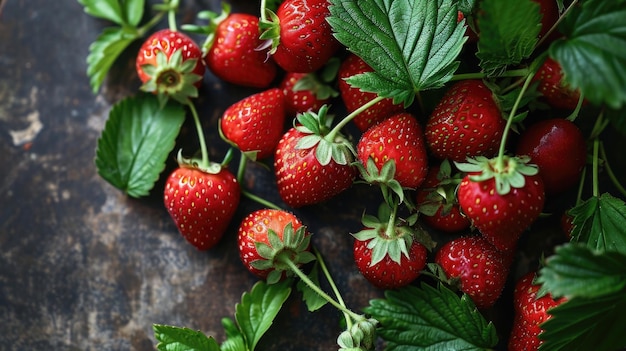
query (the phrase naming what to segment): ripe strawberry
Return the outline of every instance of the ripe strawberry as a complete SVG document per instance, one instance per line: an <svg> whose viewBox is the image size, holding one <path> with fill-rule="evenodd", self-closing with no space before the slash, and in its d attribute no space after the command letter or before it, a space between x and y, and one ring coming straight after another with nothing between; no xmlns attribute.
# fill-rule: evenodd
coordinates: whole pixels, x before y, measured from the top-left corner
<svg viewBox="0 0 626 351"><path fill-rule="evenodd" d="M537 173L537 168L526 164L527 160L514 157L503 156L501 165L497 158L492 159L478 158L471 163L457 164L458 169L468 173L460 183L457 194L460 207L471 222L490 243L494 245L497 249L511 253L516 247L517 241L521 235L538 217L543 209L544 201L544 191L542 179Z"/></svg>
<svg viewBox="0 0 626 351"><path fill-rule="evenodd" d="M240 188L235 176L227 169L215 163L211 169L204 171L181 162L179 167L172 172L167 179L164 191L164 205L177 226L179 231L187 241L200 250L207 250L216 245L222 237L230 222L238 206L240 198Z"/></svg>
<svg viewBox="0 0 626 351"><path fill-rule="evenodd" d="M568 86L563 77L563 72L560 64L549 56L540 67L538 71L533 78L534 81L539 83L537 89L542 95L543 100L552 107L559 109L571 111L575 109L580 99L580 91L577 89L575 90Z"/></svg>
<svg viewBox="0 0 626 351"><path fill-rule="evenodd" d="M308 112L298 116L299 125L291 128L282 136L275 151L274 168L279 193L283 201L291 207L299 207L318 203L329 199L350 187L357 173L356 168L351 165L353 156L352 147L347 139L339 134L329 134L331 120L327 118L327 105L320 109L319 113Z"/></svg>
<svg viewBox="0 0 626 351"><path fill-rule="evenodd" d="M346 108L349 113L353 112L368 102L374 99L378 95L370 92L364 92L357 88L351 86L345 79L358 74L374 71L371 67L355 54L351 53L344 59L339 69L338 78L338 86L341 98ZM379 102L362 112L353 119L353 122L362 133L375 124L394 114L402 112L404 110L402 105L394 104L392 99L388 98Z"/></svg>
<svg viewBox="0 0 626 351"><path fill-rule="evenodd" d="M490 89L481 80L464 80L456 83L449 88L432 113L425 128L426 143L433 155L440 160L447 159L458 162L465 161L467 157L481 156L492 157L497 153L506 122L501 115L501 111Z"/></svg>
<svg viewBox="0 0 626 351"><path fill-rule="evenodd" d="M359 271L371 284L382 289L396 289L409 284L417 278L426 264L428 251L436 245L425 232L416 230L404 222L397 219L395 215L391 215L391 210L386 203L380 207L378 217L365 215L362 220L364 227L360 232L353 234L355 239L353 247L354 260ZM388 225L392 217L395 221L394 226Z"/></svg>
<svg viewBox="0 0 626 351"><path fill-rule="evenodd" d="M417 188L424 180L428 171L428 162L426 148L424 144L422 129L415 117L409 113L403 112L392 116L373 126L362 135L357 145L357 156L364 166L371 157L380 172L384 164L391 160L395 162L395 178L403 188Z"/></svg>
<svg viewBox="0 0 626 351"><path fill-rule="evenodd" d="M286 113L291 116L309 111L317 111L325 104L329 102L331 98L337 96L338 93L330 86L319 79L315 73L303 73L287 72L281 81L280 88L285 96Z"/></svg>
<svg viewBox="0 0 626 351"><path fill-rule="evenodd" d="M436 253L435 261L445 274L447 281L458 285L459 289L471 297L476 306L481 309L492 307L499 297L506 282L509 270L509 260L482 236L467 236L453 239L442 246Z"/></svg>
<svg viewBox="0 0 626 351"><path fill-rule="evenodd" d="M163 103L169 96L182 103L187 103L189 98L198 97L198 89L201 85L205 69L201 59L202 54L198 45L188 36L180 32L163 29L153 34L147 38L140 48L136 60L136 71L143 85L141 89L148 92L152 92L158 95Z"/></svg>
<svg viewBox="0 0 626 351"><path fill-rule="evenodd" d="M586 163L587 155L586 140L579 128L572 122L566 119L556 118L537 122L529 126L519 137L516 149L517 155L526 155L530 157L532 163L539 167L539 174L543 181L546 193L551 194L559 193L571 188L579 182L582 171Z"/></svg>
<svg viewBox="0 0 626 351"><path fill-rule="evenodd" d="M285 0L280 5L270 21L260 24L263 31L261 38L267 40L272 47L270 51L276 63L287 72L298 72L307 73L315 71L322 67L334 54L339 49L340 44L334 37L330 26L326 19L330 14L328 0Z"/></svg>
<svg viewBox="0 0 626 351"><path fill-rule="evenodd" d="M268 50L260 50L256 49L264 43L260 38L259 17L244 13L230 13L227 5L220 16L209 12L212 23L209 28L207 40L203 46L205 52L204 61L214 75L227 82L243 86L258 88L266 88L273 82L277 73L277 67L273 60L268 57Z"/></svg>
<svg viewBox="0 0 626 351"><path fill-rule="evenodd" d="M225 110L220 122L220 126L223 137L242 151L247 153L254 159L262 159L273 155L274 151L283 132L285 117L284 95L280 89L272 88L262 92L251 95L233 104Z"/></svg>
<svg viewBox="0 0 626 351"><path fill-rule="evenodd" d="M267 279L269 283L276 282L290 274L290 269L283 259L289 259L298 266L313 260L313 255L309 252L310 246L310 234L298 218L293 214L282 210L270 209L261 209L248 214L242 221L238 230L238 243L239 255L244 265L250 272L263 279Z"/></svg>
<svg viewBox="0 0 626 351"><path fill-rule="evenodd" d="M441 166L437 165L431 166L425 179L417 191L416 200L421 220L434 229L452 233L461 231L469 228L470 224L469 219L462 214L456 197L456 190L460 181L461 172L452 176L452 171L449 163L445 161Z"/></svg>
<svg viewBox="0 0 626 351"><path fill-rule="evenodd" d="M553 299L549 293L540 297L536 296L541 285L532 284L536 276L536 272L530 272L521 277L515 285L514 294L514 322L508 343L508 351L527 351L537 350L543 342L538 336L542 331L540 325L552 316L547 313L549 309L557 306L566 301L566 298Z"/></svg>

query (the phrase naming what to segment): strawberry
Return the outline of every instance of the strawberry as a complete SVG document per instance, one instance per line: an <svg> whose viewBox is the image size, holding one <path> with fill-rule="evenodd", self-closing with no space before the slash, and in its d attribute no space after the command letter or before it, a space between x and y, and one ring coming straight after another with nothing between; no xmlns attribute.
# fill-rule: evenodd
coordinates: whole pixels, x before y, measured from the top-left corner
<svg viewBox="0 0 626 351"><path fill-rule="evenodd" d="M282 91L277 88L272 88L244 98L228 107L224 112L220 122L221 133L226 140L254 159L262 159L273 155L276 146L283 133L285 114L284 97Z"/></svg>
<svg viewBox="0 0 626 351"><path fill-rule="evenodd" d="M275 14L271 15L271 21L262 22L261 27L263 31L261 38L267 40L267 44L272 46L270 52L276 63L287 72L298 72L307 73L315 71L322 67L334 54L339 49L340 44L334 37L330 26L326 19L330 14L328 0L285 0L280 5Z"/></svg>
<svg viewBox="0 0 626 351"><path fill-rule="evenodd" d="M461 209L483 236L498 249L511 253L516 247L517 241L521 235L538 217L542 211L545 199L543 183L536 167L527 164L528 159L504 156L501 158L487 159L483 157L472 159L470 163L456 164L459 169L467 173L459 185L457 196Z"/></svg>
<svg viewBox="0 0 626 351"><path fill-rule="evenodd" d="M579 182L582 171L586 163L587 155L586 140L579 128L572 122L566 119L556 118L537 122L531 125L521 133L516 146L516 154L529 156L532 162L539 167L539 174L543 181L546 193L553 194L562 192L571 188Z"/></svg>
<svg viewBox="0 0 626 351"><path fill-rule="evenodd" d="M208 170L202 170L180 160L179 165L167 178L164 193L164 205L177 226L179 231L185 239L199 250L207 250L216 245L222 237L230 222L238 206L240 198L240 187L234 175L227 169L218 164L213 164Z"/></svg>
<svg viewBox="0 0 626 351"><path fill-rule="evenodd" d="M349 113L353 112L378 96L374 93L364 92L357 88L350 85L346 79L355 75L374 71L371 67L355 54L351 53L344 59L339 69L338 78L338 86L341 98L346 108ZM402 105L394 104L390 97L379 102L362 112L353 119L353 122L361 132L365 131L371 126L394 114L401 112L404 110Z"/></svg>
<svg viewBox="0 0 626 351"><path fill-rule="evenodd" d="M542 330L540 325L551 317L548 311L566 301L564 297L555 300L549 293L539 297L537 295L540 285L533 284L537 273L532 271L519 278L515 286L513 295L514 309L514 322L508 343L508 351L520 351L537 350L543 341L538 337Z"/></svg>
<svg viewBox="0 0 626 351"><path fill-rule="evenodd" d="M289 260L297 266L311 261L315 258L310 252L310 234L300 220L293 214L284 210L270 209L261 209L248 214L242 221L238 230L238 247L240 259L248 270L255 275L263 279L267 279L268 283L276 282L290 274L290 269L285 260Z"/></svg>
<svg viewBox="0 0 626 351"><path fill-rule="evenodd" d="M296 114L311 111L317 112L323 104L327 104L331 98L337 96L338 93L329 85L323 81L314 73L303 73L287 72L281 81L280 88L285 96L286 113L291 116L295 116Z"/></svg>
<svg viewBox="0 0 626 351"><path fill-rule="evenodd" d="M498 299L505 285L509 270L509 260L482 236L463 236L447 242L438 250L435 256L435 261L445 274L444 280L453 284L457 284L460 290L470 296L477 307L481 309L486 309L492 307Z"/></svg>
<svg viewBox="0 0 626 351"><path fill-rule="evenodd" d="M560 63L552 58L548 57L543 63L533 78L533 82L538 82L537 90L542 94L542 99L549 105L554 108L571 111L575 109L580 99L580 91L577 89L573 89L565 83L563 72Z"/></svg>
<svg viewBox="0 0 626 351"><path fill-rule="evenodd" d="M356 266L362 275L373 285L381 289L396 289L407 285L414 281L419 276L427 261L428 251L436 245L425 232L418 231L392 214L386 203L380 206L378 217L364 215L362 222L364 227L360 232L353 234L355 240L353 246L353 253ZM391 226L391 220L395 220Z"/></svg>
<svg viewBox="0 0 626 351"><path fill-rule="evenodd" d="M324 105L317 114L313 112L308 112L298 116L298 125L289 129L281 138L276 148L274 160L274 169L277 181L278 192L284 202L291 207L299 207L318 203L328 200L351 186L357 172L356 168L351 165L354 153L348 140L340 134L333 131L329 131L332 120L326 116L328 107Z"/></svg>
<svg viewBox="0 0 626 351"><path fill-rule="evenodd" d="M137 73L142 83L141 90L157 94L162 103L170 97L182 103L187 103L189 98L194 98L198 96L198 89L201 85L205 69L201 59L202 53L198 45L189 37L183 33L167 29L163 29L149 36L139 49L135 64Z"/></svg>
<svg viewBox="0 0 626 351"><path fill-rule="evenodd" d="M462 163L468 157L481 156L492 157L497 153L499 145L506 123L502 117L500 108L493 96L492 91L480 80L467 80L457 82L448 89L433 111L425 127L426 142L433 156L441 160L446 159Z"/></svg>
<svg viewBox="0 0 626 351"><path fill-rule="evenodd" d="M362 164L366 164L370 157L380 171L384 164L390 161L395 161L395 178L404 188L417 188L424 180L428 171L427 151L424 142L422 129L418 122L411 113L403 112L392 116L373 126L362 135L357 145L357 155Z"/></svg>
<svg viewBox="0 0 626 351"><path fill-rule="evenodd" d="M453 175L449 162L445 161L440 165L435 165L430 167L427 175L424 181L419 188L416 195L417 206L420 213L420 219L429 226L437 230L453 233L468 229L470 225L469 219L462 214L456 196L456 190L460 181L461 173Z"/></svg>
<svg viewBox="0 0 626 351"><path fill-rule="evenodd" d="M211 25L205 31L208 35L203 47L205 54L203 58L207 66L214 75L227 82L242 86L258 88L266 88L272 83L276 76L277 72L276 64L268 56L268 50L256 50L264 43L259 37L260 33L258 17L247 13L230 13L229 5L224 5L223 13L219 16L209 11L205 12L211 21Z"/></svg>

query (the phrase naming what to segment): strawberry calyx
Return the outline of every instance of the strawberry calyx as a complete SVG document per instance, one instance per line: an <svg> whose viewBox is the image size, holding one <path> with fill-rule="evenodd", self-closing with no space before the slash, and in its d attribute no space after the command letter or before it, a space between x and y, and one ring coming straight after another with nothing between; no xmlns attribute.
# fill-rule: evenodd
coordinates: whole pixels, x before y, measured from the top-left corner
<svg viewBox="0 0 626 351"><path fill-rule="evenodd" d="M142 66L143 71L151 78L139 88L146 92L156 93L161 105L165 104L168 98L172 98L182 104L187 104L190 98L194 98L198 97L198 89L194 84L202 79L203 77L193 72L197 63L197 59L191 59L183 60L183 49L176 49L169 58L162 51L158 51L156 55L156 65L147 64Z"/></svg>
<svg viewBox="0 0 626 351"><path fill-rule="evenodd" d="M221 13L205 10L207 11L200 11L197 15L197 19L207 20L208 24L203 26L186 24L181 27L188 32L205 35L206 37L201 47L203 57L207 54L213 45L215 40L215 36L218 26L230 16L231 12L231 5L222 1L222 9Z"/></svg>
<svg viewBox="0 0 626 351"><path fill-rule="evenodd" d="M362 241L369 241L367 246L372 252L370 266L374 266L381 261L387 256L393 261L400 264L402 255L409 259L409 248L415 239L429 250L431 250L437 245L428 234L420 228L416 227L417 216L412 216L405 220L397 218L396 214L397 210L397 205L392 209L385 202L379 207L378 216L374 216L365 214L362 218L362 223L365 229L353 234L354 239Z"/></svg>
<svg viewBox="0 0 626 351"><path fill-rule="evenodd" d="M340 346L339 351L362 350L374 350L376 343L376 329L379 323L376 319L370 318L360 320L354 324L349 328L341 333L337 339L338 346Z"/></svg>
<svg viewBox="0 0 626 351"><path fill-rule="evenodd" d="M306 149L315 148L315 157L322 166L326 166L332 161L341 165L346 165L351 163L356 152L349 140L340 133L330 133L332 122L332 116L328 115L329 105L323 105L317 113L313 112L308 112L300 114L296 117L298 123L295 127L298 131L306 135L299 140L295 148L301 150Z"/></svg>
<svg viewBox="0 0 626 351"><path fill-rule="evenodd" d="M452 173L452 168L450 163L446 158L441 164L437 173L437 178L438 182L435 186L423 189L429 192L426 196L426 200L418 204L418 211L428 216L434 216L439 210L442 215L448 215L452 209L458 203L456 195L456 190L464 175L463 172Z"/></svg>
<svg viewBox="0 0 626 351"><path fill-rule="evenodd" d="M483 156L468 159L466 163L454 162L458 169L467 173L471 173L469 180L476 182L481 182L489 179L494 178L496 190L499 195L505 195L509 193L512 188L523 188L526 183L525 176L532 176L537 174L539 170L536 165L529 164L530 158L526 156L512 156L504 155L501 157L497 157L489 159Z"/></svg>
<svg viewBox="0 0 626 351"><path fill-rule="evenodd" d="M400 183L395 179L396 165L394 159L390 159L384 163L380 170L378 168L373 158L370 156L367 161L365 166L360 162L354 162L353 165L359 170L361 177L366 184L376 184L380 186L384 197L387 203L392 203L396 200L390 199L392 193L396 195L399 202L401 203L405 201L404 190Z"/></svg>
<svg viewBox="0 0 626 351"><path fill-rule="evenodd" d="M309 91L319 100L325 100L339 96L339 92L333 88L332 84L337 76L341 62L338 58L334 57L329 60L319 71L308 73L301 77L294 85L292 89L294 92L301 91Z"/></svg>
<svg viewBox="0 0 626 351"><path fill-rule="evenodd" d="M255 268L259 270L270 270L267 277L267 283L272 284L280 281L284 274L289 276L294 274L292 267L297 266L311 262L317 258L309 251L311 235L306 235L306 227L302 226L295 230L293 228L292 223L288 223L284 228L282 240L276 232L270 229L268 231L268 239L269 245L261 242L256 242L255 245L258 254L263 258L249 263Z"/></svg>
<svg viewBox="0 0 626 351"><path fill-rule="evenodd" d="M197 169L205 173L212 174L217 174L221 171L224 166L222 164L214 162L208 162L204 163L202 159L199 159L194 157L190 158L186 158L182 156L182 149L178 151L177 158L177 162L180 167L192 168Z"/></svg>
<svg viewBox="0 0 626 351"><path fill-rule="evenodd" d="M259 29L261 33L259 37L264 43L258 47L257 50L262 51L269 48L268 55L274 54L280 44L280 20L276 13L266 8L262 8L261 13L262 15L259 21Z"/></svg>

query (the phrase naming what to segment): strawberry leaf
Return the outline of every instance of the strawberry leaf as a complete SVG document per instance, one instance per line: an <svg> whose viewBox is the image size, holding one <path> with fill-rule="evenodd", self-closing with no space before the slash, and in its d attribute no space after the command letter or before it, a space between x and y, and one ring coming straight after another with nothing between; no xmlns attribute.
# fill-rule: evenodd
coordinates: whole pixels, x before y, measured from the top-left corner
<svg viewBox="0 0 626 351"><path fill-rule="evenodd" d="M213 337L208 337L201 332L187 328L155 324L153 326L155 337L159 343L156 346L158 350L163 351L220 351L220 347Z"/></svg>
<svg viewBox="0 0 626 351"><path fill-rule="evenodd" d="M591 249L581 244L570 243L556 248L554 255L547 258L545 265L541 270L537 281L543 284L541 288L542 292L548 292L555 297L565 296L569 299L576 297L592 298L598 296L615 293L626 289L626 255L615 252L606 252L602 253Z"/></svg>
<svg viewBox="0 0 626 351"><path fill-rule="evenodd" d="M221 320L226 336L226 340L223 341L221 345L221 351L238 351L247 350L247 348L243 334L241 332L235 323L231 318L226 317Z"/></svg>
<svg viewBox="0 0 626 351"><path fill-rule="evenodd" d="M115 0L78 0L79 3L84 6L84 12L92 16L99 18L108 20L118 24L122 25L126 23L120 2L121 1Z"/></svg>
<svg viewBox="0 0 626 351"><path fill-rule="evenodd" d="M271 285L259 280L253 287L251 291L243 294L241 302L236 305L236 310L235 315L237 323L246 341L247 346L247 350L254 350L259 340L272 324L274 319L289 296L291 292L290 284L292 284L290 279Z"/></svg>
<svg viewBox="0 0 626 351"><path fill-rule="evenodd" d="M554 41L549 49L550 56L561 64L564 74L564 78L574 89L579 88L582 94L591 102L597 104L605 103L613 108L618 109L626 102L626 75L623 70L626 65L626 6L626 0L605 1L601 0L588 0L577 6L564 18L559 28L567 39Z"/></svg>
<svg viewBox="0 0 626 351"><path fill-rule="evenodd" d="M500 74L509 65L515 65L531 55L538 40L538 35L541 28L541 16L539 12L539 4L531 0L504 1L498 0L486 0L480 2L480 10L478 14L478 25L480 34L478 44L478 51L476 55L480 60L480 66L487 75L491 76Z"/></svg>
<svg viewBox="0 0 626 351"><path fill-rule="evenodd" d="M365 91L376 93L383 97L393 98L395 103L402 103L406 106L410 105L419 91L441 87L450 80L459 65L457 58L461 51L465 40L463 23L457 23L458 12L455 1L449 0L432 1L390 0L357 1L341 0L331 0L329 22L335 32L335 37L351 51L364 60L375 71L353 76L347 80L350 84Z"/></svg>
<svg viewBox="0 0 626 351"><path fill-rule="evenodd" d="M99 175L117 188L134 197L140 197L148 194L164 168L166 159L175 145L175 140L185 119L185 111L181 105L173 103L167 104L161 109L156 96L149 94L142 94L135 97L128 97L115 104L109 113L109 117L97 145L95 164Z"/></svg>
<svg viewBox="0 0 626 351"><path fill-rule="evenodd" d="M427 349L440 350L482 350L492 348L497 344L498 340L495 328L492 323L486 321L467 295L459 296L449 289L442 285L435 288L423 282L420 287L409 286L398 290L385 292L385 299L377 299L370 301L370 305L364 311L380 322L379 334L387 343L387 350L423 350Z"/></svg>
<svg viewBox="0 0 626 351"><path fill-rule="evenodd" d="M626 308L626 255L618 252L599 252L579 244L566 244L557 248L554 255L547 259L545 267L541 269L539 279L542 284L542 291L547 291L556 296L567 296L567 301L547 312L553 316L541 326L544 331L539 337L545 340L539 350L617 350L626 346L623 331L626 326L626 316L623 312Z"/></svg>
<svg viewBox="0 0 626 351"><path fill-rule="evenodd" d="M573 218L573 222L574 228L572 234L573 241L583 243L593 249L601 251L616 251L626 255L626 225L626 204L625 202L606 193L598 197L593 197L585 201L568 211Z"/></svg>
<svg viewBox="0 0 626 351"><path fill-rule="evenodd" d="M87 74L90 80L91 87L94 94L99 90L108 72L113 64L123 51L134 41L141 37L137 31L128 30L118 27L111 27L104 29L97 39L90 46L87 61L88 66L87 70Z"/></svg>
<svg viewBox="0 0 626 351"><path fill-rule="evenodd" d="M143 17L145 4L145 0L123 0L121 4L122 14L123 12L123 18L125 19L125 23L129 25L134 27L138 25Z"/></svg>

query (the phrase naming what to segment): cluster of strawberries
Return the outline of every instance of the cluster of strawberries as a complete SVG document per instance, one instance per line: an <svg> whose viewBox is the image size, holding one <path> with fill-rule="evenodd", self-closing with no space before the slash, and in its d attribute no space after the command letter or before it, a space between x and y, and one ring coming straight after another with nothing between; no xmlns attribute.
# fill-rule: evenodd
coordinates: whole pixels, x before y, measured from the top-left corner
<svg viewBox="0 0 626 351"><path fill-rule="evenodd" d="M256 15L228 12L211 18L213 28L202 48L182 32L165 29L154 34L141 46L136 67L144 89L193 107L189 100L196 97L206 69L226 82L263 90L231 105L224 112L218 127L223 138L252 161L273 159L278 193L287 207L300 208L332 199L360 179L380 186L385 199L378 217L364 215L362 231L354 234L354 259L361 273L378 288L393 289L412 283L425 269L429 252L436 247L421 226L456 234L474 228L477 235L463 235L440 245L436 253L433 275L460 288L483 310L494 305L504 287L520 235L541 215L546 198L574 187L586 162L585 138L575 124L564 118L544 120L526 127L514 145L504 145L509 126L493 90L480 79L453 82L425 121L388 98L350 86L345 79L372 70L359 56L343 51L325 18L330 14L327 0L284 0L275 13ZM169 175L164 193L164 203L183 236L199 250L210 249L221 239L237 209L242 195L254 196L241 188L241 181L225 165L209 162L205 148L202 159L179 159L180 166ZM239 227L238 243L241 259L251 272L269 281L279 281L292 266L311 262L309 233L299 219L285 209L269 208L250 213ZM539 323L545 320L547 307L557 303L548 295L538 299L527 297L537 292L530 278L524 277L516 291L516 303L542 307L517 308L510 349L530 349L538 346ZM579 95L563 85L559 63L548 58L534 77L543 100L555 108L573 110L579 102ZM349 115L335 124L330 116L328 104L339 96ZM356 146L341 132L347 123L353 123L362 134ZM552 1L540 1L545 20L555 22L556 10L545 9ZM407 218L400 218L399 204L409 209ZM512 146L515 156L506 155L503 148Z"/></svg>

